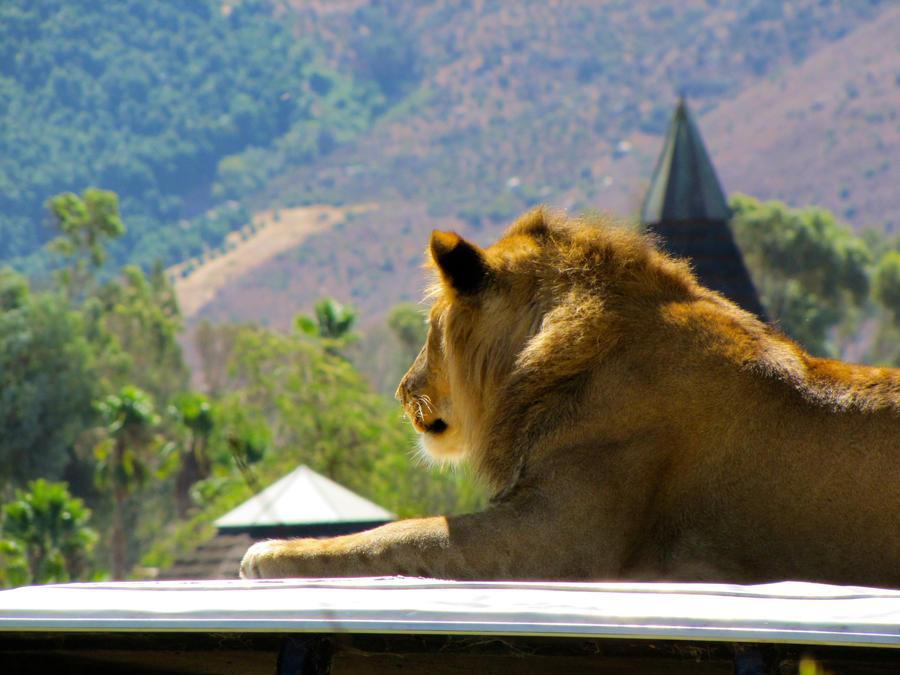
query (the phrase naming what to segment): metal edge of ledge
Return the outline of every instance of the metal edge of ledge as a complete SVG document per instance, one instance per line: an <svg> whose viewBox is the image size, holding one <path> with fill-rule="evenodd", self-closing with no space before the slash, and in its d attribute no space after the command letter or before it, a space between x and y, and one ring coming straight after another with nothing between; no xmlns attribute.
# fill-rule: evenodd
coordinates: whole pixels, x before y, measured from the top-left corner
<svg viewBox="0 0 900 675"><path fill-rule="evenodd" d="M475 635L742 642L900 648L900 591L793 583L747 586L688 584L615 584L500 582L465 582L404 578L365 578L237 582L134 582L56 585L21 588L0 592L0 634L37 632L332 633Z"/></svg>
<svg viewBox="0 0 900 675"><path fill-rule="evenodd" d="M473 623L427 622L407 623L384 621L303 621L265 620L242 621L200 620L139 620L128 622L111 620L75 621L32 620L7 622L0 617L0 638L5 633L168 633L304 634L478 635L500 637L538 637L661 640L711 642L785 644L817 646L836 646L870 648L900 648L900 639L897 635L793 629L789 630L739 626L731 628L718 627L634 625L588 625L509 623Z"/></svg>

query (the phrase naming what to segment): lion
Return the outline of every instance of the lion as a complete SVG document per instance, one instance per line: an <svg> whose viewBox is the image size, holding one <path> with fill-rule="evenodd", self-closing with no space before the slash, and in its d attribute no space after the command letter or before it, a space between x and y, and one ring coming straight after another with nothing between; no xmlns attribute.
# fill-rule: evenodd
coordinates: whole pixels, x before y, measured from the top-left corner
<svg viewBox="0 0 900 675"><path fill-rule="evenodd" d="M623 227L584 221L540 208L524 216L486 250L453 233L433 232L428 250L436 275L427 341L396 393L428 453L442 461L468 460L495 495L485 511L459 516L401 520L366 532L333 538L259 542L249 549L240 567L243 577L407 575L472 580L605 580L757 583L794 580L900 588L900 370L854 365L813 357L773 328L696 281L687 262L662 254L648 236Z"/></svg>

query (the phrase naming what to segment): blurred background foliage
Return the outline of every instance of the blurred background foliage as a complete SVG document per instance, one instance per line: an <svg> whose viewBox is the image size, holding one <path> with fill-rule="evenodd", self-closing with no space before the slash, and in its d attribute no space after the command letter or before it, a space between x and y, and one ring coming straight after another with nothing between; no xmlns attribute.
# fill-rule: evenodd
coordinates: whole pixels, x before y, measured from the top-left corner
<svg viewBox="0 0 900 675"><path fill-rule="evenodd" d="M271 2L247 0L229 5L210 0L144 2L131 0L102 5L86 0L10 0L0 3L0 143L0 260L16 260L20 268L34 270L47 264L42 249L53 229L35 226L45 219L41 206L48 195L98 184L116 192L131 227L108 248L114 262L150 266L157 259L168 265L201 253L206 246L218 246L233 228L227 217L203 216L214 203L244 197L286 166L306 163L366 126L384 105L383 96L373 84L360 84L326 66L314 34L297 40L288 23L273 15ZM260 148L274 149L262 159Z"/></svg>
<svg viewBox="0 0 900 675"><path fill-rule="evenodd" d="M858 235L827 211L817 207L791 208L779 201L764 202L738 193L730 199L733 232L763 303L777 327L815 355L885 365L900 365L900 351L896 346L900 337L897 315L900 306L900 237L886 235L874 229L866 229Z"/></svg>
<svg viewBox="0 0 900 675"><path fill-rule="evenodd" d="M79 272L60 274L39 290L10 268L0 269L0 367L4 385L0 394L0 495L8 505L0 519L0 582L9 585L108 575L115 579L131 576L138 565L159 567L209 532L213 518L303 463L403 517L477 508L485 496L461 471L439 471L416 460L414 434L394 402L376 391L342 353L353 341L354 310L326 297L316 306L315 318L299 315L296 330L288 335L252 324L200 327L200 358L208 378L206 392L192 390L176 336L182 324L171 284L157 265L148 277L137 266L127 265L104 281L97 280L100 265L82 264L86 259L102 261L103 232L112 238L124 232L115 207L83 223L84 232L48 253L61 258L59 269ZM80 195L62 194L50 202L68 204L66 211L52 211L60 237L66 237L70 212L88 213L92 199L115 205L115 194L96 190ZM408 351L421 329L400 328ZM424 326L418 312L412 323Z"/></svg>

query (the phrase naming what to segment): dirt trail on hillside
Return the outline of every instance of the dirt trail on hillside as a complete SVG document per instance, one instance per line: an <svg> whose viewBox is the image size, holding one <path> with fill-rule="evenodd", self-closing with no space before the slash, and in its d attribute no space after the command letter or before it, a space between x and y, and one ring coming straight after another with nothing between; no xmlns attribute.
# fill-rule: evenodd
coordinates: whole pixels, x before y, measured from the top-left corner
<svg viewBox="0 0 900 675"><path fill-rule="evenodd" d="M377 207L371 203L349 207L315 206L263 211L253 215L254 230L248 226L241 231L230 234L226 239L226 252L199 265L186 276L182 276L183 270L191 266L191 261L171 267L167 271L174 284L177 299L184 319L189 320L211 301L222 288L275 256L300 244L311 234L325 230L344 220L347 214L363 212Z"/></svg>

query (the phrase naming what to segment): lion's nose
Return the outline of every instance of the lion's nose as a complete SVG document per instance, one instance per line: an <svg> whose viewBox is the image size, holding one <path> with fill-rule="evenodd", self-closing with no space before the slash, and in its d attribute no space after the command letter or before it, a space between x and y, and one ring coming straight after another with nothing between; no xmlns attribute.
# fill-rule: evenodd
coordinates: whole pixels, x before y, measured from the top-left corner
<svg viewBox="0 0 900 675"><path fill-rule="evenodd" d="M437 434L443 433L447 428L447 423L441 418L437 418L432 422L425 427L425 429L428 433Z"/></svg>
<svg viewBox="0 0 900 675"><path fill-rule="evenodd" d="M439 416L435 413L427 399L414 399L414 404L406 409L407 414L411 420L413 425L417 432L422 433L441 434L447 429L447 423Z"/></svg>

